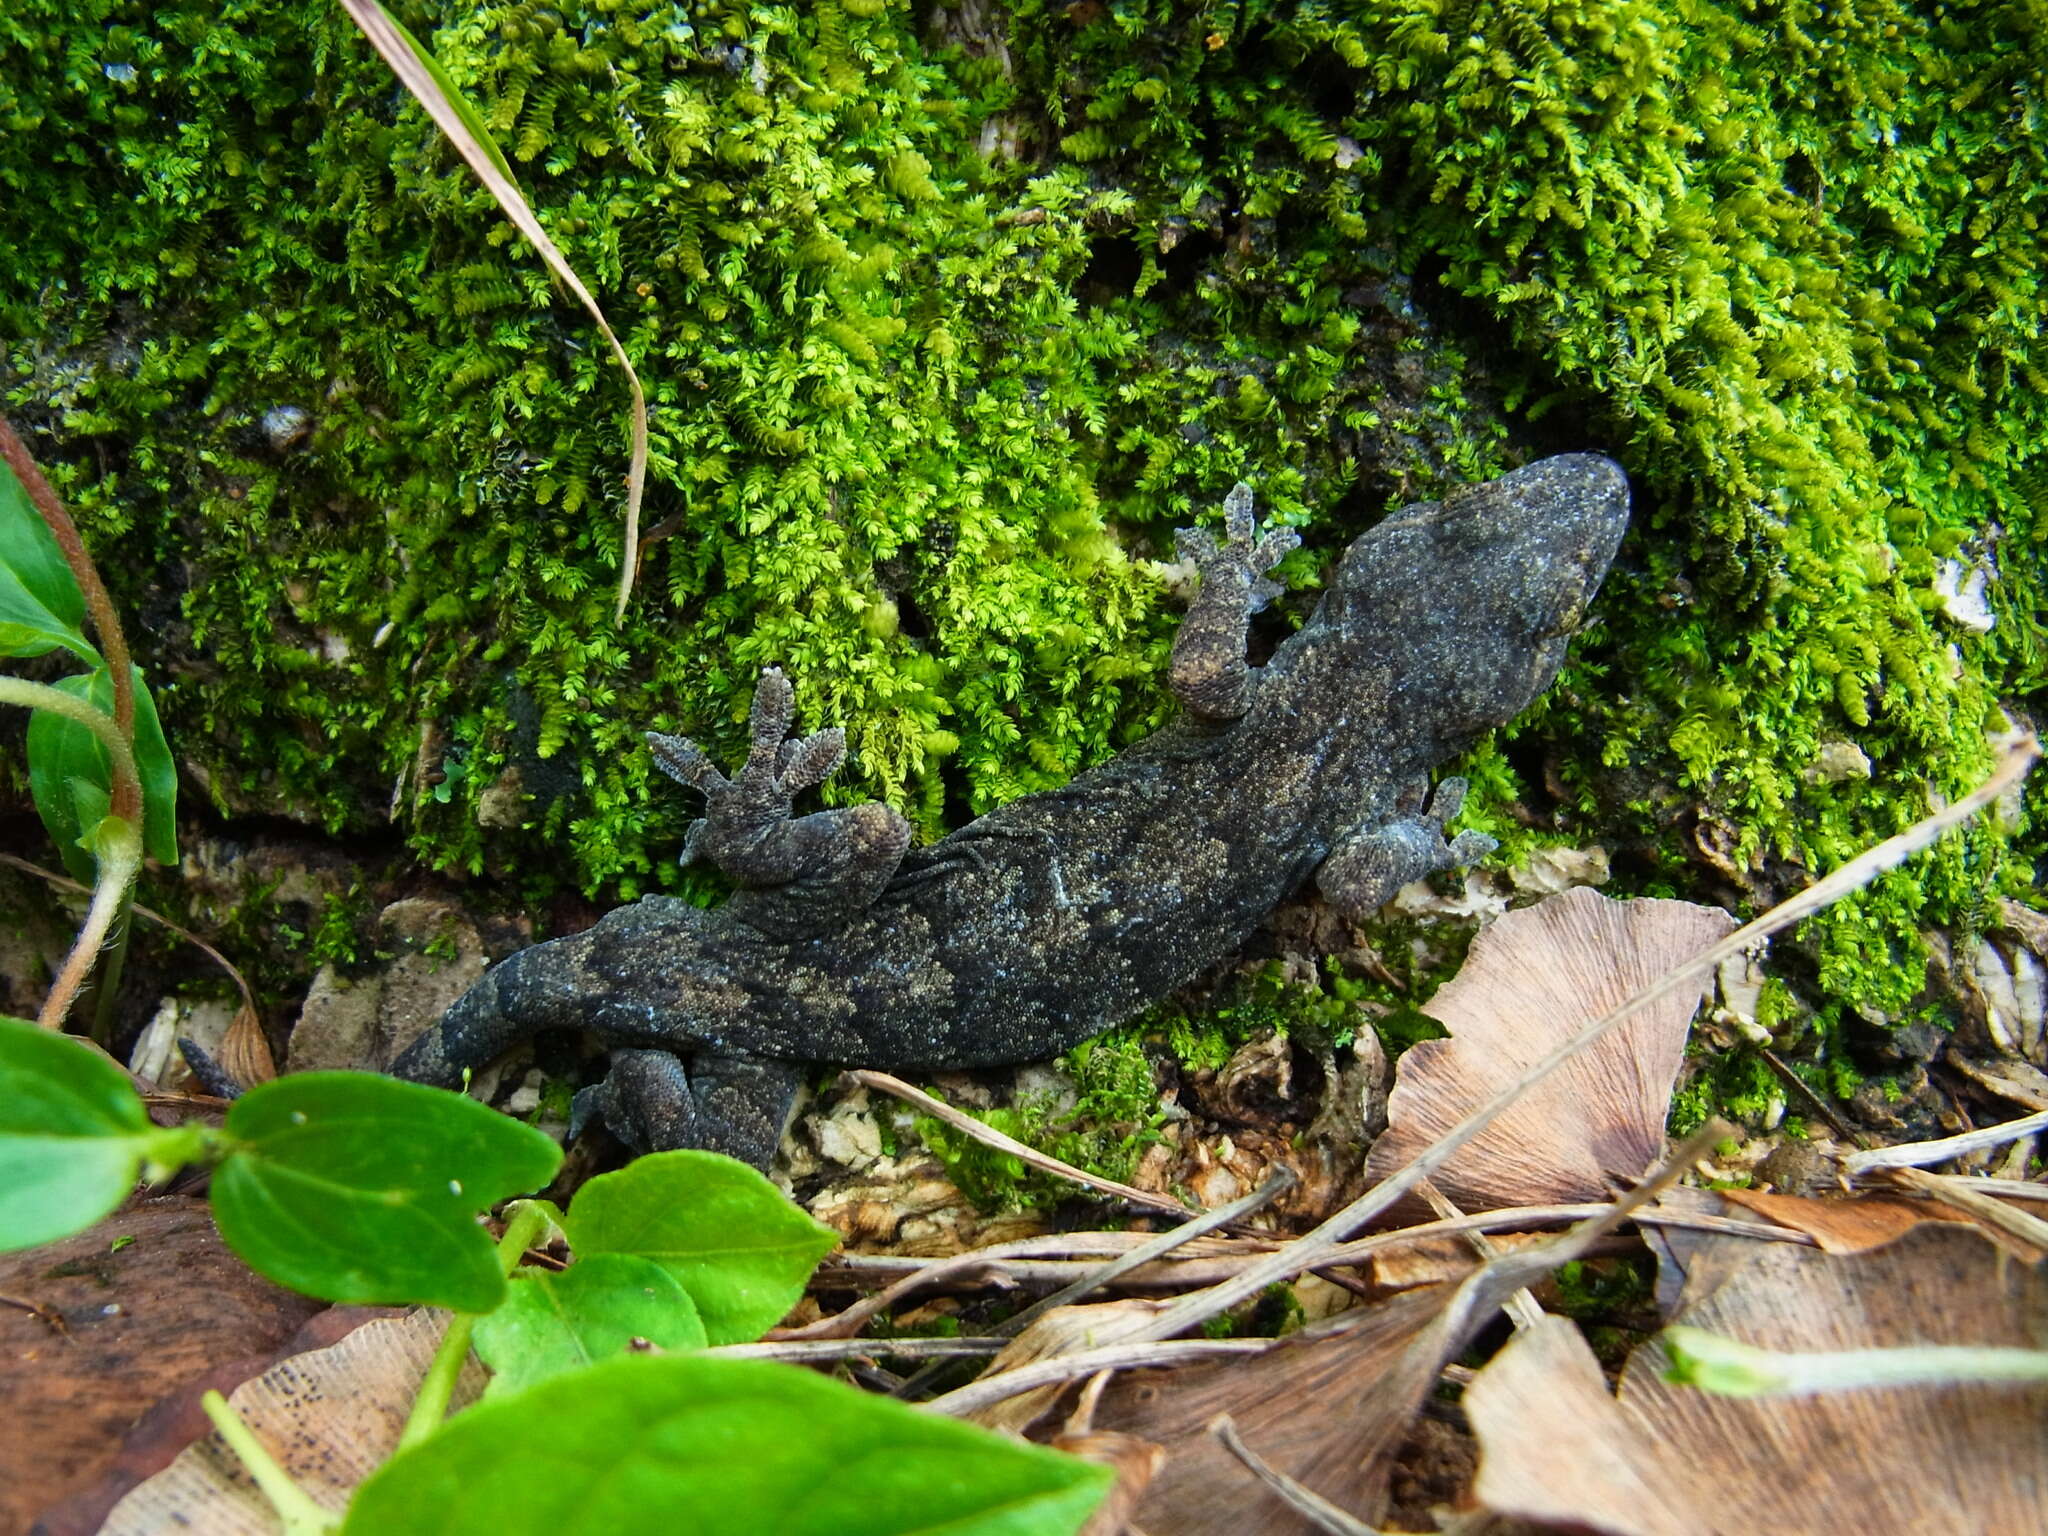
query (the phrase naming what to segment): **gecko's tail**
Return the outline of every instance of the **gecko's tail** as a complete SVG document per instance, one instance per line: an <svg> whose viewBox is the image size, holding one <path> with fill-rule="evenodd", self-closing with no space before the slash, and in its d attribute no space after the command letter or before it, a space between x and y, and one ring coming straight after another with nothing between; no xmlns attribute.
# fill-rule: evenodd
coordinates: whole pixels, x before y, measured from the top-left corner
<svg viewBox="0 0 2048 1536"><path fill-rule="evenodd" d="M490 969L390 1065L392 1075L432 1086L460 1090L466 1072L477 1071L541 1029L578 1026L588 990L578 978L577 954L582 935L528 947Z"/></svg>

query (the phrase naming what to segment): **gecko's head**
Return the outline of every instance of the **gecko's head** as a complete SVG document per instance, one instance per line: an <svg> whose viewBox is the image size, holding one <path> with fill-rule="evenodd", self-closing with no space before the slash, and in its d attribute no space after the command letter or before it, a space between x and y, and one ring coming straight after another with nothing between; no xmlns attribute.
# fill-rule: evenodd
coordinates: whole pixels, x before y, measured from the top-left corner
<svg viewBox="0 0 2048 1536"><path fill-rule="evenodd" d="M1356 540L1341 562L1331 590L1339 623L1358 645L1358 660L1377 670L1383 661L1401 713L1438 723L1437 740L1447 743L1508 722L1550 684L1613 556L1629 516L1626 477L1613 461L1590 453L1541 460L1492 482L1455 491L1441 502L1410 506Z"/></svg>

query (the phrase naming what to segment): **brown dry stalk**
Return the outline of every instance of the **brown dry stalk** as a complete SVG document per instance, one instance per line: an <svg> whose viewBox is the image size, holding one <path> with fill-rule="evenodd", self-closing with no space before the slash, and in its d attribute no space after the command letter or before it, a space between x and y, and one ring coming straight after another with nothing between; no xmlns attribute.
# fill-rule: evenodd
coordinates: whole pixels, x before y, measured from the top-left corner
<svg viewBox="0 0 2048 1536"><path fill-rule="evenodd" d="M122 735L132 742L135 705L130 655L117 612L65 506L6 417L0 415L0 455L20 481L53 536L83 596L99 646L109 668L114 696L114 720ZM110 811L139 822L141 810L140 784L124 785L117 773ZM124 789L132 794L132 804L122 801Z"/></svg>

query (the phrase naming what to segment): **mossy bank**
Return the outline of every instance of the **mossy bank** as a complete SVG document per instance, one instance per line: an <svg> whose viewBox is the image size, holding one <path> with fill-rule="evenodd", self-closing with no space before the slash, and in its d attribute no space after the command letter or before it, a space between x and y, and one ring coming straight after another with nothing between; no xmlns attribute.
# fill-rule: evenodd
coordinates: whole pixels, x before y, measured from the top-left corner
<svg viewBox="0 0 2048 1536"><path fill-rule="evenodd" d="M567 884L609 900L668 884L688 805L653 781L638 733L651 726L734 744L754 672L774 662L797 678L803 726L846 725L853 755L832 796L886 795L929 832L1069 775L1158 723L1173 608L1151 556L1241 477L1309 540L1281 573L1306 592L1326 554L1389 506L1560 446L1611 451L1635 477L1638 520L1571 671L1522 727L1474 754L1475 822L1510 843L1598 838L1625 849L1617 889L1702 890L1701 845L1737 884L1759 867L1826 869L1981 775L2010 710L2039 716L2048 658L2039 620L2048 518L2039 218L2048 196L2048 16L2038 4L1190 3L1149 0L914 11L879 0L397 6L493 125L555 238L609 309L651 390L650 537L625 625L609 622L621 523L625 393L604 349L337 11L275 4L21 0L0 21L0 392L74 505L136 626L188 784L224 812L281 815L350 837L398 828L421 863L457 875L489 869L527 899ZM1920 988L1919 927L1973 924L1990 894L2031 896L2039 831L1974 832L1834 912L1807 938L1823 1034L1847 1008L1897 1016Z"/></svg>

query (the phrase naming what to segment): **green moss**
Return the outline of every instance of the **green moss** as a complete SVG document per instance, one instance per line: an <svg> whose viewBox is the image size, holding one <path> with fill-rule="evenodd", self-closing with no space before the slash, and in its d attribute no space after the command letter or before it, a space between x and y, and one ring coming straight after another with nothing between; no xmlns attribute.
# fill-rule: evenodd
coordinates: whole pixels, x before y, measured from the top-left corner
<svg viewBox="0 0 2048 1536"><path fill-rule="evenodd" d="M972 1113L983 1123L1056 1158L1104 1178L1128 1183L1145 1149L1155 1143L1164 1117L1150 1059L1136 1033L1127 1027L1086 1042L1064 1055L1060 1064L1076 1088L1072 1098L1050 1091L1022 1095L1013 1106ZM947 1169L949 1178L978 1208L991 1211L1053 1206L1076 1195L1071 1182L1032 1169L1014 1155L995 1150L934 1118L920 1116L915 1123L919 1135Z"/></svg>
<svg viewBox="0 0 2048 1536"><path fill-rule="evenodd" d="M24 0L0 16L0 398L32 430L141 631L171 738L225 811L278 812L351 834L392 824L437 869L503 872L530 899L567 882L612 897L682 882L671 861L689 805L651 783L639 731L681 728L732 752L755 669L780 662L797 676L803 725L845 724L854 755L833 796L886 795L930 832L1069 775L1157 723L1169 617L1140 558L1242 475L1310 542L1282 571L1309 598L1319 559L1389 505L1556 447L1606 447L1636 478L1639 518L1572 668L1523 724L1473 756L1473 823L1522 853L1540 837L1511 811L1557 795L1561 833L1636 843L1644 889L1697 888L1672 820L1699 801L1737 828L1735 857L1827 870L1981 774L1998 708L2043 690L2043 303L2037 256L2048 35L2028 5L1600 0L1518 3L1125 0L1111 11L1019 0L1003 44L943 47L900 7L586 0L399 9L493 123L554 236L604 299L650 385L654 439L640 595L622 631L606 619L619 528L623 391L601 348L340 16L258 0ZM1958 838L1807 927L1820 1041L1834 1057L1850 1009L1902 1012L1920 986L1920 929L1975 923L1989 895L2030 889L2038 825ZM1949 558L1997 564L1988 635L1942 619L1934 583ZM1871 780L1809 784L1803 770L1837 737L1870 755ZM482 827L477 800L517 769L526 827ZM304 444L272 447L263 420L281 405L310 413Z"/></svg>
<svg viewBox="0 0 2048 1536"><path fill-rule="evenodd" d="M1688 1050L1689 1075L1675 1092L1667 1118L1667 1129L1674 1138L1688 1135L1718 1113L1740 1122L1757 1123L1785 1096L1785 1088L1758 1052L1744 1046L1716 1052L1697 1040Z"/></svg>

